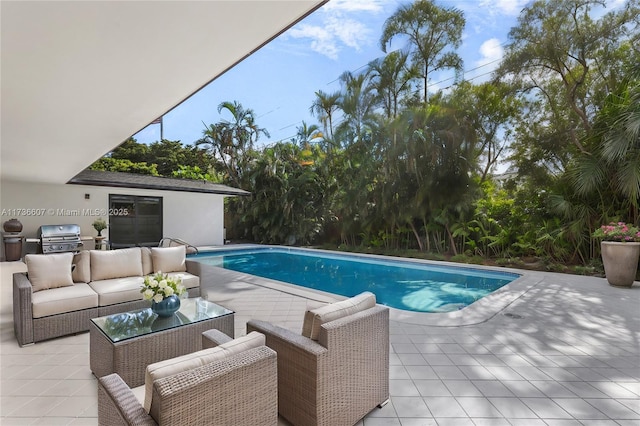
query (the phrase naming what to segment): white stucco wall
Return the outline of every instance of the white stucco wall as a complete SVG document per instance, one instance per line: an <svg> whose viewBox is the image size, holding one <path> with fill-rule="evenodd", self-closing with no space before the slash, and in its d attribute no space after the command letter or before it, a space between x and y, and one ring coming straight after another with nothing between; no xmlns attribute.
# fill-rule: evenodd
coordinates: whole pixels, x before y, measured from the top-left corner
<svg viewBox="0 0 640 426"><path fill-rule="evenodd" d="M79 224L82 236L96 237L97 233L90 224L99 216L108 221L109 194L148 196L158 196L163 198L163 236L179 238L197 246L223 244L224 210L224 195L168 191L61 184L49 184L3 181L0 184L0 219L2 223L14 217L22 222L24 235L28 238L36 238L38 227L42 225L59 224ZM2 254L4 259L4 245L0 243ZM101 233L108 237L108 228ZM85 199L85 194L89 194L90 199Z"/></svg>

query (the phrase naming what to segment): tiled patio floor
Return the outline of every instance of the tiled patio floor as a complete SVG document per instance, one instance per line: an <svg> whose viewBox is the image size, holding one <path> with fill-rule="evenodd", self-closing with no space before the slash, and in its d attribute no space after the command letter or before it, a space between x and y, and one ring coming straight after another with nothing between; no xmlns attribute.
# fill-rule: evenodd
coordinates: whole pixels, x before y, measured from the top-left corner
<svg viewBox="0 0 640 426"><path fill-rule="evenodd" d="M452 324L451 316L440 314L391 315L391 403L370 413L360 424L366 426L389 425L416 426L421 425L640 425L640 282L631 289L610 288L605 279L549 273L527 273L534 285L498 313L488 314L475 325L442 327L433 324ZM0 425L44 424L97 425L96 382L88 367L88 333L19 348L14 338L11 310L11 273L24 269L23 263L2 263L0 289ZM253 318L268 320L299 332L304 311L329 299L304 293L306 297L256 285L260 281L240 275L222 274L207 294L210 299L236 311L236 336L244 334L246 319Z"/></svg>

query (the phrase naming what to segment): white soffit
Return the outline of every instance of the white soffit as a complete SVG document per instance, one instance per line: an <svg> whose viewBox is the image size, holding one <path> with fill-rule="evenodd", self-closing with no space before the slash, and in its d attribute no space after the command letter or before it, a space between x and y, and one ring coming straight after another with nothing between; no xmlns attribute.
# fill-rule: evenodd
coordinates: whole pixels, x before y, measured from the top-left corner
<svg viewBox="0 0 640 426"><path fill-rule="evenodd" d="M4 1L0 2L1 78L0 177L4 180L65 183L86 167L286 29L326 2L325 0L251 1Z"/></svg>

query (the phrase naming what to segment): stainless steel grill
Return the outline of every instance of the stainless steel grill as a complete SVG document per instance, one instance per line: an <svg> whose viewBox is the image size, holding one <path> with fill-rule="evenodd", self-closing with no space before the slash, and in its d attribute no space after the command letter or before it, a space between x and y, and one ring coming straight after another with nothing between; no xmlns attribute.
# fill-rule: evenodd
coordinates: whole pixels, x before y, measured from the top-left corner
<svg viewBox="0 0 640 426"><path fill-rule="evenodd" d="M76 224L66 224L64 225L44 225L38 228L38 233L39 243L42 253L47 254L54 253L79 251L83 244L80 237L80 226Z"/></svg>

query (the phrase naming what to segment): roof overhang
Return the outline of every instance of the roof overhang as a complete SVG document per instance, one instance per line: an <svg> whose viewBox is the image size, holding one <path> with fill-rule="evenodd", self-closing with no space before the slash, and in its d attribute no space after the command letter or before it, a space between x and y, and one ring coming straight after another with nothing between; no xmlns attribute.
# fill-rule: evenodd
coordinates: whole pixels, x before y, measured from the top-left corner
<svg viewBox="0 0 640 426"><path fill-rule="evenodd" d="M328 0L186 1L4 1L0 2L1 30L1 157L0 178L17 181L64 183L128 138L326 2Z"/></svg>
<svg viewBox="0 0 640 426"><path fill-rule="evenodd" d="M127 188L149 189L166 191L189 192L215 194L231 196L250 196L250 192L220 184L213 183L205 180L182 179L154 176L139 174L115 172L90 170L85 170L72 178L68 183L82 185Z"/></svg>

